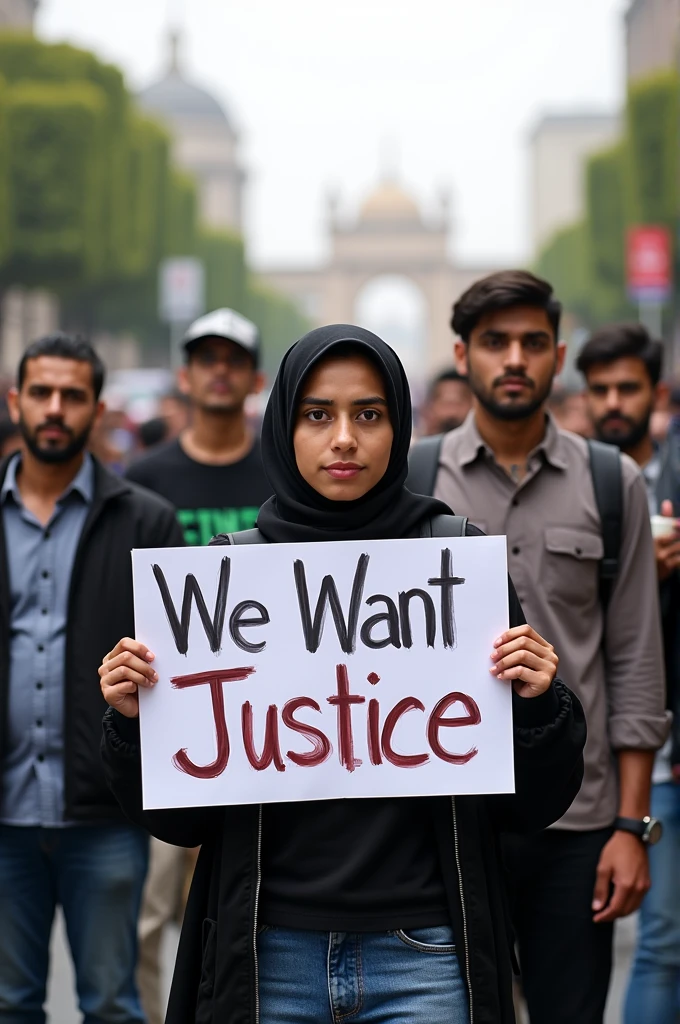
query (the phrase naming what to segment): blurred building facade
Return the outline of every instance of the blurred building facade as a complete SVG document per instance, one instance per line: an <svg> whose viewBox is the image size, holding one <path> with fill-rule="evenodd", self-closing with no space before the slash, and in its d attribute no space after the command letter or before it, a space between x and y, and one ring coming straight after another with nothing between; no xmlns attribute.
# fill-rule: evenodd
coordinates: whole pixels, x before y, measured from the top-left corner
<svg viewBox="0 0 680 1024"><path fill-rule="evenodd" d="M34 17L38 4L38 0L0 0L0 30L7 28L25 29L28 30L32 29Z"/></svg>
<svg viewBox="0 0 680 1024"><path fill-rule="evenodd" d="M438 217L426 219L415 200L396 181L386 178L364 201L356 218L346 220L339 215L336 199L329 200L327 215L327 228L330 244L330 258L324 265L297 269L273 268L261 270L260 277L293 299L315 324L355 322L357 300L362 290L372 281L384 275L399 275L416 285L423 297L426 309L425 361L428 372L450 363L452 339L449 323L452 303L471 282L496 268L460 266L451 261L447 251L450 228L448 202L443 198Z"/></svg>
<svg viewBox="0 0 680 1024"><path fill-rule="evenodd" d="M626 32L626 64L627 76L629 80L640 78L659 70L677 66L680 59L680 0L632 0L625 14Z"/></svg>
<svg viewBox="0 0 680 1024"><path fill-rule="evenodd" d="M241 232L243 216L243 189L246 175L239 159L239 138L233 122L215 97L205 90L189 81L183 72L179 58L180 38L176 31L170 34L170 53L167 71L162 78L145 89L138 96L139 105L146 111L165 123L173 138L173 154L176 164L191 174L197 182L201 217L204 225L215 228L226 228Z"/></svg>
<svg viewBox="0 0 680 1024"><path fill-rule="evenodd" d="M620 132L619 117L608 114L583 112L579 113L555 114L544 116L536 126L530 138L532 247L534 255L561 229L581 219L585 209L584 172L587 157L615 142Z"/></svg>

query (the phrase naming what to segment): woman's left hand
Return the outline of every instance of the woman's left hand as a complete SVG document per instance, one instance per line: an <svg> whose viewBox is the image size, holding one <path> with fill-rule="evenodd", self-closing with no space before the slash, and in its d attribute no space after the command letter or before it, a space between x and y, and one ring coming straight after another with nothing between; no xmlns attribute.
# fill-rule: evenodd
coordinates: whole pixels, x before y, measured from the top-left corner
<svg viewBox="0 0 680 1024"><path fill-rule="evenodd" d="M494 651L491 656L494 663L490 670L493 675L502 680L512 681L515 690L520 697L530 698L539 696L549 689L556 675L559 660L552 646L528 625L524 624L507 630L494 643Z"/></svg>

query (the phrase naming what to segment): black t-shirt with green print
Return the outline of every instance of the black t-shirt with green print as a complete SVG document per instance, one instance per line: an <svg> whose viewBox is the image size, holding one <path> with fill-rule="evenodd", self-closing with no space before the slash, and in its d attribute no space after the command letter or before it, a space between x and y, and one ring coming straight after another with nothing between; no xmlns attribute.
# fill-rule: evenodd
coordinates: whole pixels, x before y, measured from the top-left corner
<svg viewBox="0 0 680 1024"><path fill-rule="evenodd" d="M147 454L131 465L126 474L128 478L166 498L174 505L188 545L206 545L215 534L249 529L254 526L259 508L272 492L262 466L259 440L255 442L250 452L242 459L230 465L217 466L200 463L189 457L176 439Z"/></svg>

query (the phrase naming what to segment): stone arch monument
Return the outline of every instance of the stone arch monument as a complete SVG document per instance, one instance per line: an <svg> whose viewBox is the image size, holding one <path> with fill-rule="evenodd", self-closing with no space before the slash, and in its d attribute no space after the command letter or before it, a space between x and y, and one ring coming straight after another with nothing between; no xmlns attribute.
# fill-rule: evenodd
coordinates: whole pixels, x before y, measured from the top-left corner
<svg viewBox="0 0 680 1024"><path fill-rule="evenodd" d="M336 200L329 201L327 227L330 234L330 258L325 265L303 269L271 269L259 275L296 301L314 323L355 322L356 297L368 282L384 275L400 275L412 281L423 295L427 309L427 326L423 368L431 372L451 362L452 335L449 325L452 303L471 282L496 268L486 267L461 267L452 262L448 254L449 220L448 202L442 199L437 218L425 218L414 199L394 180L386 179L365 199L355 220L349 222L339 219Z"/></svg>

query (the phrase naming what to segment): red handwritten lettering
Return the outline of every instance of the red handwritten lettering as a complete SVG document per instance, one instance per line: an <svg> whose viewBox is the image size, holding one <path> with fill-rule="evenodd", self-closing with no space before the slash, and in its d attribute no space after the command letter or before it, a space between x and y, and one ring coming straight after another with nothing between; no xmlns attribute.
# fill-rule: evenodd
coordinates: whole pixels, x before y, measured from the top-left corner
<svg viewBox="0 0 680 1024"><path fill-rule="evenodd" d="M424 764L430 760L427 753L410 755L397 753L392 746L392 735L399 720L407 711L416 709L424 712L425 708L421 701L413 697L408 697L399 701L387 716L382 733L382 750L387 760L395 766L403 768L412 768Z"/></svg>
<svg viewBox="0 0 680 1024"><path fill-rule="evenodd" d="M443 697L437 704L431 713L428 723L428 739L431 749L436 756L450 764L462 765L471 760L478 752L477 748L473 747L464 754L452 754L440 745L439 732L440 727L451 728L480 724L481 716L478 706L472 697L461 692L451 692ZM465 715L452 718L443 717L450 706L458 702L462 703L466 711Z"/></svg>
<svg viewBox="0 0 680 1024"><path fill-rule="evenodd" d="M282 708L282 720L285 726L305 737L312 745L312 750L305 753L299 753L288 750L286 756L295 764L302 767L313 767L324 762L332 752L332 746L328 738L320 729L297 720L294 715L299 708L306 707L320 712L320 705L310 697L300 697L289 700Z"/></svg>
<svg viewBox="0 0 680 1024"><path fill-rule="evenodd" d="M217 777L227 768L230 752L230 748L224 703L223 683L243 681L256 671L254 667L242 667L228 670L215 670L172 677L170 681L173 688L180 689L200 685L209 685L211 694L212 709L215 728L217 753L215 760L208 765L198 766L188 757L187 748L180 748L171 759L177 769L196 778L209 779Z"/></svg>
<svg viewBox="0 0 680 1024"><path fill-rule="evenodd" d="M365 697L350 693L347 666L339 663L336 667L337 694L327 698L328 703L337 707L338 725L339 757L341 763L350 773L362 764L361 760L354 757L354 749L351 712L351 706L365 703Z"/></svg>
<svg viewBox="0 0 680 1024"><path fill-rule="evenodd" d="M266 769L273 761L277 771L282 772L286 770L280 751L278 731L278 709L276 705L269 705L266 716L265 731L265 737L262 754L258 757L254 747L252 705L246 701L242 706L242 730L244 746L249 763L255 770L260 771Z"/></svg>

